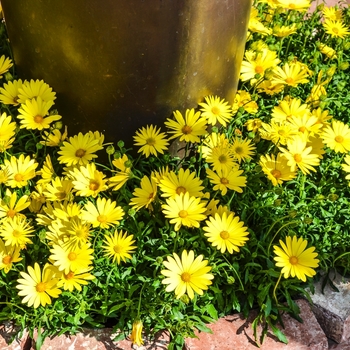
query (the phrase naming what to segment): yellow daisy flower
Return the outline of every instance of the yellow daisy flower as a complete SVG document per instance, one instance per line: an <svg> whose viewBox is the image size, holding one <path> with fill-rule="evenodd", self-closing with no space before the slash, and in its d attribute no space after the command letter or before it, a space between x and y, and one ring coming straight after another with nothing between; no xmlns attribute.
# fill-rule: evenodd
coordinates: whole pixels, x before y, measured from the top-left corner
<svg viewBox="0 0 350 350"><path fill-rule="evenodd" d="M350 129L348 125L342 122L337 120L333 120L331 126L327 125L323 130L321 136L323 140L326 145L337 153L347 153L350 149Z"/></svg>
<svg viewBox="0 0 350 350"><path fill-rule="evenodd" d="M33 237L32 232L34 232L34 229L27 220L26 217L15 216L14 218L3 221L0 227L0 235L4 240L6 246L11 246L19 247L22 249L28 244L33 243L29 237Z"/></svg>
<svg viewBox="0 0 350 350"><path fill-rule="evenodd" d="M146 176L144 176L141 180L140 186L142 186L140 188L136 188L133 193L133 198L131 198L129 205L134 209L137 211L144 207L148 209L152 210L152 203L155 199L157 194L157 183L152 177L150 178Z"/></svg>
<svg viewBox="0 0 350 350"><path fill-rule="evenodd" d="M168 118L165 124L170 130L169 133L173 135L169 139L177 138L181 141L196 143L200 142L200 136L205 135L206 131L207 122L205 118L201 117L201 113L199 111L195 113L195 109L186 109L185 119L179 111L174 111L174 116L175 120Z"/></svg>
<svg viewBox="0 0 350 350"><path fill-rule="evenodd" d="M303 138L299 137L295 137L292 141L287 141L287 149L279 147L281 151L288 160L287 164L291 167L291 171L295 171L298 167L304 174L308 174L312 171L317 171L313 166L318 166L320 162L320 159L317 154L312 154L312 147L307 147L306 142Z"/></svg>
<svg viewBox="0 0 350 350"><path fill-rule="evenodd" d="M346 36L350 34L350 30L348 28L341 20L333 20L325 19L325 20L322 24L327 34L330 34L332 37L344 39L345 37Z"/></svg>
<svg viewBox="0 0 350 350"><path fill-rule="evenodd" d="M62 228L59 230L69 239L69 245L73 246L73 248L77 247L81 247L88 242L88 240L91 234L91 224L87 223L78 217L74 217L66 221L62 221Z"/></svg>
<svg viewBox="0 0 350 350"><path fill-rule="evenodd" d="M234 114L238 112L238 109L242 107L245 111L251 114L256 114L258 111L258 107L257 103L253 100L249 92L248 92L244 90L238 90L236 94L234 99L232 108Z"/></svg>
<svg viewBox="0 0 350 350"><path fill-rule="evenodd" d="M119 265L121 260L126 263L126 259L132 259L131 253L132 255L137 247L132 244L136 242L133 239L133 235L129 235L121 230L118 233L117 229L112 236L105 235L104 246L101 247L105 250L105 256L109 257L113 257L113 264L117 259L117 264Z"/></svg>
<svg viewBox="0 0 350 350"><path fill-rule="evenodd" d="M188 252L184 250L181 255L181 259L175 252L172 256L168 256L166 261L162 261L166 269L162 270L161 272L166 278L162 280L162 284L167 284L166 291L167 292L175 291L176 298L178 299L186 293L191 300L194 298L194 293L201 295L203 295L203 291L208 289L208 286L212 284L211 280L215 277L210 272L212 268L208 264L208 260L203 260L203 255L199 255L196 259L192 250Z"/></svg>
<svg viewBox="0 0 350 350"><path fill-rule="evenodd" d="M7 141L11 139L15 134L17 125L15 121L14 123L11 116L6 116L8 115L4 112L0 117L0 141Z"/></svg>
<svg viewBox="0 0 350 350"><path fill-rule="evenodd" d="M131 169L132 165L127 156L125 153L122 157L113 160L112 163L119 171L116 172L116 174L108 179L108 186L114 191L116 191L120 189L132 176L133 175Z"/></svg>
<svg viewBox="0 0 350 350"><path fill-rule="evenodd" d="M297 117L293 116L287 123L291 126L292 130L297 134L305 135L307 139L309 136L313 136L316 134L320 133L320 129L322 128L322 124L318 123L318 119L316 116L304 114L306 115Z"/></svg>
<svg viewBox="0 0 350 350"><path fill-rule="evenodd" d="M58 280L57 273L57 269L52 266L53 265L46 264L42 272L39 265L39 264L35 262L34 267L28 266L28 273L20 272L21 278L17 280L18 285L15 287L20 290L18 293L19 296L24 296L21 303L27 303L30 308L32 306L37 309L40 305L45 306L48 304L51 304L51 298L57 298L61 294L61 290L57 286Z"/></svg>
<svg viewBox="0 0 350 350"><path fill-rule="evenodd" d="M42 80L38 80L34 81L33 79L29 81L31 82L25 81L19 89L18 98L18 103L24 104L28 100L36 99L40 97L41 100L45 102L50 102L50 106L54 105L55 96L56 94L49 85Z"/></svg>
<svg viewBox="0 0 350 350"><path fill-rule="evenodd" d="M28 195L24 195L18 198L18 195L16 191L12 192L11 191L7 189L5 193L5 195L0 201L0 219L7 218L13 219L16 216L21 216L23 215L19 213L31 205L30 204Z"/></svg>
<svg viewBox="0 0 350 350"><path fill-rule="evenodd" d="M44 131L42 135L43 141L40 141L40 143L46 146L51 147L57 147L62 145L62 142L66 140L67 136L67 127L66 125L63 134L59 129L55 129L50 132L46 131Z"/></svg>
<svg viewBox="0 0 350 350"><path fill-rule="evenodd" d="M224 134L220 134L215 132L209 133L211 134L206 135L204 139L202 140L202 144L199 145L198 149L202 156L202 158L207 158L208 156L211 152L213 148L218 146L221 145L226 147L229 145L229 141Z"/></svg>
<svg viewBox="0 0 350 350"><path fill-rule="evenodd" d="M181 193L189 193L190 196L199 197L203 197L203 192L204 186L202 186L202 180L196 176L196 172L192 172L188 169L185 170L181 167L178 174L172 171L165 175L159 183L159 187L162 192L161 196L174 198Z"/></svg>
<svg viewBox="0 0 350 350"><path fill-rule="evenodd" d="M104 148L99 144L99 140L92 138L89 133L85 134L79 133L79 134L69 138L69 141L64 141L58 153L60 155L58 158L59 162L68 165L66 166L79 165L85 165L89 163L92 159L97 158L97 155L94 153Z"/></svg>
<svg viewBox="0 0 350 350"><path fill-rule="evenodd" d="M86 203L82 212L82 219L92 224L94 228L98 227L103 228L107 228L111 226L117 226L123 218L125 213L121 207L117 206L117 202L110 199L102 198L97 198L96 202L96 206L91 202Z"/></svg>
<svg viewBox="0 0 350 350"><path fill-rule="evenodd" d="M310 4L311 5L309 0L292 0L294 1L288 0L278 0L277 3L278 7L281 7L285 9L300 11L305 11L310 8Z"/></svg>
<svg viewBox="0 0 350 350"><path fill-rule="evenodd" d="M11 155L10 160L6 159L4 161L4 168L6 168L8 172L8 178L6 182L6 185L12 188L20 188L25 186L29 183L27 182L36 176L35 168L37 168L38 164L35 160L30 158L30 156L25 156L22 154L17 158Z"/></svg>
<svg viewBox="0 0 350 350"><path fill-rule="evenodd" d="M277 144L286 145L288 141L289 141L293 140L296 134L296 133L292 128L290 125L283 123L277 123L272 121L270 124L262 123L262 127L259 130L262 138L267 140L271 140L273 143L277 145Z"/></svg>
<svg viewBox="0 0 350 350"><path fill-rule="evenodd" d="M253 153L256 147L252 144L251 140L239 138L237 137L233 139L233 142L230 147L231 150L238 163L242 163L241 162L252 158Z"/></svg>
<svg viewBox="0 0 350 350"><path fill-rule="evenodd" d="M296 33L298 28L297 27L295 23L291 24L293 25L287 26L275 25L272 29L272 33L273 35L278 37L283 38Z"/></svg>
<svg viewBox="0 0 350 350"><path fill-rule="evenodd" d="M233 115L231 106L229 106L227 101L217 96L205 96L205 102L198 104L202 107L201 110L201 116L207 119L208 124L215 125L217 122L224 126L231 120Z"/></svg>
<svg viewBox="0 0 350 350"><path fill-rule="evenodd" d="M161 128L157 129L154 125L147 126L146 128L143 127L136 132L136 136L133 137L135 142L135 146L141 146L138 151L138 153L142 152L147 158L151 155L157 156L158 152L159 153L163 154L168 148L169 143L166 138L166 133L160 133Z"/></svg>
<svg viewBox="0 0 350 350"><path fill-rule="evenodd" d="M6 274L11 270L12 266L12 264L21 261L23 258L20 257L20 252L21 248L19 246L15 246L9 245L11 246L6 246L3 241L3 240L0 239L0 270L2 270L3 269Z"/></svg>
<svg viewBox="0 0 350 350"><path fill-rule="evenodd" d="M263 81L257 85L257 89L259 93L264 93L268 95L272 96L281 92L284 90L284 84L282 84L272 83L271 80L265 80Z"/></svg>
<svg viewBox="0 0 350 350"><path fill-rule="evenodd" d="M294 117L298 117L309 116L311 113L309 108L307 104L302 103L301 99L297 98L292 98L288 96L288 97L279 102L279 104L273 108L271 114L272 118L271 121L278 123L282 123L290 120Z"/></svg>
<svg viewBox="0 0 350 350"><path fill-rule="evenodd" d="M99 193L103 191L107 190L108 187L106 183L106 178L105 180L106 175L96 169L95 163L91 163L84 166L80 166L78 170L78 168L74 168L74 170L70 172L72 179L72 183L76 192L76 196L82 196L87 197L91 196L95 199Z"/></svg>
<svg viewBox="0 0 350 350"><path fill-rule="evenodd" d="M52 249L50 249L51 254L49 258L53 263L53 265L57 267L59 271L63 271L63 273L67 274L71 271L75 272L75 271L88 268L94 258L92 254L94 250L90 248L91 244L89 243L84 244L80 247L73 247L66 243L60 242L60 244L53 244Z"/></svg>
<svg viewBox="0 0 350 350"><path fill-rule="evenodd" d="M49 114L49 110L54 102L50 101L45 102L39 97L35 98L37 99L28 100L18 109L19 115L17 116L20 120L21 128L31 129L36 130L41 130L45 129L50 128L50 124L54 121L60 120L62 117L56 114Z"/></svg>
<svg viewBox="0 0 350 350"><path fill-rule="evenodd" d="M52 163L50 155L48 154L46 157L41 169L38 171L38 175L42 176L40 177L42 178L37 181L37 184L45 184L45 185L53 180L56 175L55 172L55 170Z"/></svg>
<svg viewBox="0 0 350 350"><path fill-rule="evenodd" d="M0 102L7 105L8 104L16 106L20 103L19 100L19 89L22 87L23 83L21 79L17 80L9 81L6 83L4 83L3 87L0 88Z"/></svg>
<svg viewBox="0 0 350 350"><path fill-rule="evenodd" d="M2 75L8 71L13 65L13 63L11 59L6 57L4 56L6 55L2 55L0 58L0 78L2 78Z"/></svg>
<svg viewBox="0 0 350 350"><path fill-rule="evenodd" d="M334 59L337 58L337 54L335 50L329 46L328 46L325 44L321 44L317 46L321 53L325 55L326 56L330 59Z"/></svg>
<svg viewBox="0 0 350 350"><path fill-rule="evenodd" d="M214 185L213 189L216 191L221 191L221 195L226 195L228 189L233 190L237 192L242 193L243 191L241 187L246 187L246 176L240 176L244 171L235 168L231 169L222 169L217 172L215 172L207 167L206 171L209 181Z"/></svg>
<svg viewBox="0 0 350 350"><path fill-rule="evenodd" d="M331 20L341 20L342 18L342 13L341 9L337 8L334 6L330 7L326 6L324 6L322 10L323 17L326 19Z"/></svg>
<svg viewBox="0 0 350 350"><path fill-rule="evenodd" d="M283 84L294 87L298 86L298 84L303 84L308 82L309 80L307 79L309 75L308 71L304 67L301 63L297 62L293 62L291 63L285 63L282 68L278 66L273 70L273 76L271 79L272 84Z"/></svg>
<svg viewBox="0 0 350 350"><path fill-rule="evenodd" d="M247 227L243 226L244 224L239 218L233 214L228 215L224 212L221 217L217 212L215 216L211 216L206 222L206 226L203 227L203 230L207 232L203 235L205 235L210 243L219 250L223 253L227 250L231 254L241 251L239 247L243 247L248 239L247 235L248 235Z"/></svg>
<svg viewBox="0 0 350 350"><path fill-rule="evenodd" d="M133 322L132 331L130 338L131 342L137 345L137 346L141 346L144 343L142 339L142 333L143 325L141 320L138 319Z"/></svg>
<svg viewBox="0 0 350 350"><path fill-rule="evenodd" d="M55 177L57 178L52 179L50 183L47 184L43 193L47 200L50 201L63 201L67 200L69 201L73 199L74 197L72 192L73 190L73 185L72 180L64 178L59 177Z"/></svg>
<svg viewBox="0 0 350 350"><path fill-rule="evenodd" d="M166 198L166 204L162 205L163 212L166 218L170 219L170 223L175 225L174 230L178 231L182 225L188 227L198 227L200 226L199 222L204 220L207 216L203 214L206 210L205 203L201 202L200 198L191 197L187 191L185 194L181 193L173 198L174 197Z"/></svg>
<svg viewBox="0 0 350 350"><path fill-rule="evenodd" d="M260 159L259 164L262 168L262 170L266 175L271 182L275 186L279 185L283 183L283 181L288 181L293 179L297 176L296 170L292 171L290 166L288 164L288 159L278 152L277 157L274 155L269 155L261 156Z"/></svg>
<svg viewBox="0 0 350 350"><path fill-rule="evenodd" d="M237 167L237 165L235 162L236 158L232 150L230 145L220 145L218 146L213 148L209 154L206 159L207 163L211 164L214 170L218 172L219 171L224 169L228 170Z"/></svg>
<svg viewBox="0 0 350 350"><path fill-rule="evenodd" d="M341 164L343 170L348 173L345 178L345 179L350 180L350 155L346 155L344 158L344 160L345 164ZM350 187L350 182L349 185Z"/></svg>
<svg viewBox="0 0 350 350"><path fill-rule="evenodd" d="M71 292L75 289L81 292L82 290L82 285L87 285L89 280L95 279L96 277L90 273L88 272L91 271L93 267L89 267L87 268L78 269L75 271L70 271L67 273L62 273L57 285L58 288L62 288Z"/></svg>
<svg viewBox="0 0 350 350"><path fill-rule="evenodd" d="M313 251L315 251L315 247L311 247L306 249L308 242L302 238L293 237L287 236L284 243L281 239L279 242L281 247L277 246L274 246L274 253L277 255L274 258L277 267L282 267L281 274L283 274L285 279L291 276L292 278L296 277L306 283L306 277L312 277L317 273L314 269L318 267L319 260L315 258L319 255Z"/></svg>

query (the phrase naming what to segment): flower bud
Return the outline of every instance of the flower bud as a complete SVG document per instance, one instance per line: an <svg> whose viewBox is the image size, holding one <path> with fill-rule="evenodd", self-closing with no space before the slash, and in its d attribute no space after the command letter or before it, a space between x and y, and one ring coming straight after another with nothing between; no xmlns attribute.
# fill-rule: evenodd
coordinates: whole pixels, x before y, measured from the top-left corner
<svg viewBox="0 0 350 350"><path fill-rule="evenodd" d="M108 147L107 145L106 152L107 154L112 155L115 153L115 149L113 145L109 145Z"/></svg>

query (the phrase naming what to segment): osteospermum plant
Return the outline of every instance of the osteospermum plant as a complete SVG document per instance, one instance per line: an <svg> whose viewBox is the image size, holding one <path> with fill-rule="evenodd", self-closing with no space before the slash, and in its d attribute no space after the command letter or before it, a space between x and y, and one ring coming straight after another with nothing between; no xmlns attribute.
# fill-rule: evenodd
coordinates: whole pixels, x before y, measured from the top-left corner
<svg viewBox="0 0 350 350"><path fill-rule="evenodd" d="M350 146L349 121L346 113L350 104L346 86L350 85L349 64L350 60L349 9L345 6L328 7L321 5L309 13L310 1L263 0L254 2L237 93L227 96L207 95L195 106L185 110L177 110L160 125L145 125L136 130L132 140L121 140L115 144L106 143L103 134L96 130L72 135L65 124L65 117L55 110L56 92L43 80L17 80L13 64L6 51L0 58L1 87L0 150L0 317L13 319L17 324L30 330L45 328L43 336L69 331L76 332L80 326L101 327L108 325L122 331L117 340L128 334L135 344L142 345L145 331L152 334L161 329L169 329L172 348L182 349L185 337L194 336L194 328L207 332L206 324L228 313L259 311L253 326L263 323L262 340L269 326L280 340L286 342L285 336L275 326L281 312L287 311L297 318L299 310L293 298L308 293L321 270L327 275L334 269L345 275L350 269L349 217ZM186 151L181 157L169 151L173 140L182 142ZM102 153L107 153L108 161L103 163Z"/></svg>

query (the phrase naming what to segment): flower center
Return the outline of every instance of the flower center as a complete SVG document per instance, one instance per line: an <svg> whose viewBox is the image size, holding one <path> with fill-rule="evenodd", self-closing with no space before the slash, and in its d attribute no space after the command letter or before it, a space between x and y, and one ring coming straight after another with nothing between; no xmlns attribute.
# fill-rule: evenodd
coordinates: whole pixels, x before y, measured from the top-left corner
<svg viewBox="0 0 350 350"><path fill-rule="evenodd" d="M279 130L278 133L278 135L283 136L281 137L285 136L286 133L285 130Z"/></svg>
<svg viewBox="0 0 350 350"><path fill-rule="evenodd" d="M181 193L185 194L187 191L185 187L181 186L179 186L178 188L177 186L176 192L177 194L181 194Z"/></svg>
<svg viewBox="0 0 350 350"><path fill-rule="evenodd" d="M294 256L291 256L289 259L290 264L294 265L298 264L298 258Z"/></svg>
<svg viewBox="0 0 350 350"><path fill-rule="evenodd" d="M153 199L154 195L153 191L152 193L150 193L148 198L149 200Z"/></svg>
<svg viewBox="0 0 350 350"><path fill-rule="evenodd" d="M86 230L82 229L78 229L75 231L75 235L79 238L87 238L87 234Z"/></svg>
<svg viewBox="0 0 350 350"><path fill-rule="evenodd" d="M12 259L10 255L8 255L4 257L3 258L2 260L3 264L7 265L11 263L12 261Z"/></svg>
<svg viewBox="0 0 350 350"><path fill-rule="evenodd" d="M239 146L235 148L235 152L240 155L243 153L243 148Z"/></svg>
<svg viewBox="0 0 350 350"><path fill-rule="evenodd" d="M335 141L339 143L343 143L344 139L341 135L339 135L335 137Z"/></svg>
<svg viewBox="0 0 350 350"><path fill-rule="evenodd" d="M23 175L18 173L18 174L15 175L14 178L15 181L19 182L23 181Z"/></svg>
<svg viewBox="0 0 350 350"><path fill-rule="evenodd" d="M213 106L215 107L212 107L211 112L216 115L219 115L220 114L220 110L217 106Z"/></svg>
<svg viewBox="0 0 350 350"><path fill-rule="evenodd" d="M66 198L66 194L67 195L65 191L61 191L57 193L56 192L56 196L58 200L62 200Z"/></svg>
<svg viewBox="0 0 350 350"><path fill-rule="evenodd" d="M295 4L291 3L289 3L289 8L291 9L295 9L296 8Z"/></svg>
<svg viewBox="0 0 350 350"><path fill-rule="evenodd" d="M36 286L36 291L40 293L45 292L46 288L46 283L42 282L39 282Z"/></svg>
<svg viewBox="0 0 350 350"><path fill-rule="evenodd" d="M224 231L220 232L220 237L225 240L229 238L229 236L230 236L228 231Z"/></svg>
<svg viewBox="0 0 350 350"><path fill-rule="evenodd" d="M99 189L100 185L98 181L92 180L91 180L89 185L89 189L93 191L95 191Z"/></svg>
<svg viewBox="0 0 350 350"><path fill-rule="evenodd" d="M181 280L184 282L190 282L191 278L191 277L190 273L186 272L183 272L181 275Z"/></svg>
<svg viewBox="0 0 350 350"><path fill-rule="evenodd" d="M303 133L307 130L305 126L301 126L298 130Z"/></svg>
<svg viewBox="0 0 350 350"><path fill-rule="evenodd" d="M75 156L79 158L85 157L83 156L86 154L86 150L79 148L81 149L79 149L75 152Z"/></svg>
<svg viewBox="0 0 350 350"><path fill-rule="evenodd" d="M256 66L255 68L255 72L259 74L263 73L264 71L263 67L261 66Z"/></svg>
<svg viewBox="0 0 350 350"><path fill-rule="evenodd" d="M225 185L229 184L229 180L226 178L221 178L220 180L221 184Z"/></svg>
<svg viewBox="0 0 350 350"><path fill-rule="evenodd" d="M188 215L187 211L185 210L181 210L178 214L180 218L186 218Z"/></svg>
<svg viewBox="0 0 350 350"><path fill-rule="evenodd" d="M182 128L182 133L185 134L190 134L192 132L192 128L190 126L186 125Z"/></svg>
<svg viewBox="0 0 350 350"><path fill-rule="evenodd" d="M43 122L44 118L40 115L36 115L34 118L34 122L40 124Z"/></svg>
<svg viewBox="0 0 350 350"><path fill-rule="evenodd" d="M290 77L289 77L285 80L287 84L292 84L294 81L294 79Z"/></svg>
<svg viewBox="0 0 350 350"><path fill-rule="evenodd" d="M122 251L122 246L120 245L115 245L113 248L114 252L118 254L120 254Z"/></svg>
<svg viewBox="0 0 350 350"><path fill-rule="evenodd" d="M220 155L218 159L220 163L226 163L227 161L227 157L224 155Z"/></svg>
<svg viewBox="0 0 350 350"><path fill-rule="evenodd" d="M107 221L107 216L105 215L100 215L97 217L97 221L100 221L98 222L103 223Z"/></svg>
<svg viewBox="0 0 350 350"><path fill-rule="evenodd" d="M12 209L10 209L9 211L8 209L7 216L11 218L12 218L16 215L16 211Z"/></svg>
<svg viewBox="0 0 350 350"><path fill-rule="evenodd" d="M333 27L332 30L335 34L338 34L339 33L339 29L335 27Z"/></svg>
<svg viewBox="0 0 350 350"><path fill-rule="evenodd" d="M12 235L17 238L21 236L21 232L17 230L13 230Z"/></svg>
<svg viewBox="0 0 350 350"><path fill-rule="evenodd" d="M294 156L294 160L298 163L300 163L302 160L302 156L299 154L295 154Z"/></svg>
<svg viewBox="0 0 350 350"><path fill-rule="evenodd" d="M150 146L154 146L155 144L156 143L154 138L150 137L151 138L146 139L146 143Z"/></svg>
<svg viewBox="0 0 350 350"><path fill-rule="evenodd" d="M74 272L70 271L69 273L64 275L66 280L67 279L70 280L68 279L73 279L74 277Z"/></svg>
<svg viewBox="0 0 350 350"><path fill-rule="evenodd" d="M279 170L275 169L271 171L271 175L277 179L279 179L281 176L281 172Z"/></svg>
<svg viewBox="0 0 350 350"><path fill-rule="evenodd" d="M74 252L70 252L68 255L68 259L71 261L72 261L76 260L77 256L78 255Z"/></svg>

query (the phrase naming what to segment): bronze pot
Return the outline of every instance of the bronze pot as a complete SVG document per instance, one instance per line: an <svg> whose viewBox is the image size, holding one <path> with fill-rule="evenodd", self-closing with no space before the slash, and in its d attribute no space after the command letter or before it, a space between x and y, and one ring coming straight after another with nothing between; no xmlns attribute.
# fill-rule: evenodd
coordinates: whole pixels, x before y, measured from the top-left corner
<svg viewBox="0 0 350 350"><path fill-rule="evenodd" d="M63 122L68 125L69 134L98 130L104 133L107 141L131 140L137 128L151 123L162 126L165 119L171 116L173 110L178 109L183 112L188 108L196 107L206 94L214 94L227 99L236 90L241 62L243 57L247 28L251 5L250 0L88 0L20 0L1 0L8 32L19 78L26 79L44 79L57 93L56 107L63 118Z"/></svg>

